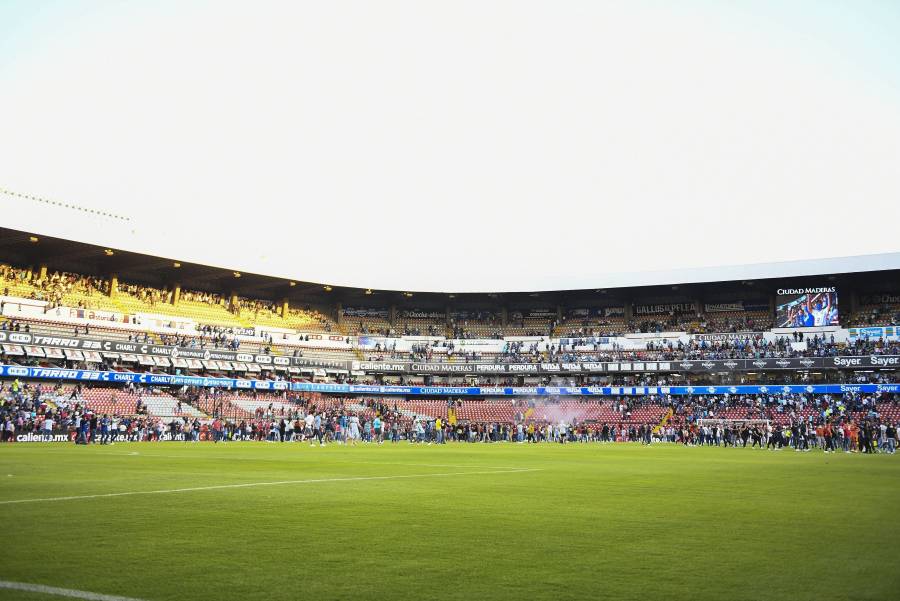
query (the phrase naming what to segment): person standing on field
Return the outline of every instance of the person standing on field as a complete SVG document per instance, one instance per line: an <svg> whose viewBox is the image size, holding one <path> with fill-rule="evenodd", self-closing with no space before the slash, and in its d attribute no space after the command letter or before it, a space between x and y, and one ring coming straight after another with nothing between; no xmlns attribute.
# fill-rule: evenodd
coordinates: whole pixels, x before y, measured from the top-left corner
<svg viewBox="0 0 900 601"><path fill-rule="evenodd" d="M54 421L51 414L48 414L44 419L42 426L42 439L46 442L52 441L52 429L54 425Z"/></svg>
<svg viewBox="0 0 900 601"><path fill-rule="evenodd" d="M355 447L360 437L360 428L359 417L354 413L349 420L349 438L348 443Z"/></svg>
<svg viewBox="0 0 900 601"><path fill-rule="evenodd" d="M380 416L376 415L373 421L373 425L375 436L375 440L378 444L382 444L382 421Z"/></svg>

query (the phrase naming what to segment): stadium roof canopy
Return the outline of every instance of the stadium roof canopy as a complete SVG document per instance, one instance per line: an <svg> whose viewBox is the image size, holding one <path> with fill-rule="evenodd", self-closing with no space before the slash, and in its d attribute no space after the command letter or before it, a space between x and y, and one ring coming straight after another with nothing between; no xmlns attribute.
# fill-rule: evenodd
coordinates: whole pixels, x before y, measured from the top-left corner
<svg viewBox="0 0 900 601"><path fill-rule="evenodd" d="M623 264L610 265L607 258L621 254L627 255L637 249L628 245L618 248L599 242L591 255L559 260L558 266L535 266L533 271L522 271L511 264L517 263L515 250L493 257L486 255L479 261L462 260L438 250L409 248L408 242L398 241L398 248L408 248L406 255L398 257L375 240L369 244L346 241L338 232L334 246L349 245L356 247L360 263L391 263L357 280L343 272L341 260L333 262L333 248L327 245L316 251L302 247L302 227L297 240L281 248L263 231L238 235L222 233L223 238L203 238L175 227L161 224L160 229L138 235L138 227L132 218L72 204L0 192L0 202L11 225L35 235L82 243L96 252L109 248L135 255L134 266L154 264L148 257L167 257L158 262L169 267L173 262L190 263L211 273L247 272L266 276L273 281L315 282L317 288L324 286L409 292L473 293L535 292L643 287L712 282L773 279L860 272L877 272L900 269L900 252L842 257L825 257L753 264L623 271ZM673 242L646 241L647 247L664 256ZM897 237L889 235L878 238L889 247L896 246ZM518 288L508 283L517 277L523 278ZM467 285L473 282L489 282L493 277L497 284ZM459 272L460 261L469 266L470 271ZM510 281L507 272L512 269L517 275ZM701 244L697 250L705 249L716 256L713 250ZM447 283L442 282L440 274L447 274Z"/></svg>
<svg viewBox="0 0 900 601"><path fill-rule="evenodd" d="M450 3L386 0L375 3L267 2L263 10L226 2L160 3L3 3L0 10L0 107L5 116L0 158L0 206L5 227L199 264L332 285L410 291L470 292L584 289L897 268L900 213L900 35L900 4L891 2L827 6L743 1L659 3L574 0L564 3L466 0Z"/></svg>
<svg viewBox="0 0 900 601"><path fill-rule="evenodd" d="M295 306L333 307L339 303L345 306L388 307L427 309L476 309L561 307L568 308L615 306L641 302L702 301L707 302L742 301L766 303L779 287L836 286L840 294L847 292L900 292L900 270L833 272L820 272L807 276L794 275L771 279L742 279L708 282L669 283L665 285L552 291L497 293L445 293L356 288L281 278L150 255L8 229L0 227L0 262L36 269L43 265L51 271L62 271L103 277L118 276L120 282L171 288L177 283L187 290L200 290L277 301L287 299Z"/></svg>

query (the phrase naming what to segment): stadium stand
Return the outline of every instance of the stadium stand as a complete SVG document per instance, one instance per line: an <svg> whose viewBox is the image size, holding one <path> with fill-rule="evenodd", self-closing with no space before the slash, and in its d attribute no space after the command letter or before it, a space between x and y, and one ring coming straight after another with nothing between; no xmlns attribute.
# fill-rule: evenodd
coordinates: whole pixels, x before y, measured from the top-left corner
<svg viewBox="0 0 900 601"><path fill-rule="evenodd" d="M415 309L407 309L400 312L397 317L397 321L393 328L396 333L405 336L445 336L447 330L446 315L440 312Z"/></svg>
<svg viewBox="0 0 900 601"><path fill-rule="evenodd" d="M615 336L624 334L629 330L624 314L624 307L607 307L597 309L574 309L567 312L564 318L556 328L555 334L561 337Z"/></svg>
<svg viewBox="0 0 900 601"><path fill-rule="evenodd" d="M757 294L745 304L737 297L702 307L684 295L671 298L648 296L646 301L604 305L534 306L528 298L504 308L486 296L483 308L436 308L408 305L408 294L398 299L400 306L347 304L331 311L295 299L287 305L253 295L152 286L117 278L2 265L1 272L0 360L11 367L40 366L61 374L63 368L94 373L151 375L220 378L233 383L230 388L99 383L66 384L24 379L2 379L3 414L14 433L33 432L51 415L71 433L80 421L115 418L128 435L141 439L182 436L281 440L312 437L305 416L317 415L328 425L320 435L339 440L348 415L357 416L367 439L373 440L375 419L385 422L385 436L419 439L421 427L427 440L514 440L523 425L532 439L560 440L560 429L570 428L568 435L593 440L642 440L654 430L679 441L707 440L708 420L759 420L777 428L808 424L876 424L900 419L894 392L830 394L773 393L669 397L663 393L597 396L505 396L498 393L458 398L441 387L570 387L591 386L623 388L749 384L774 385L826 383L896 385L897 366L874 370L760 370L756 372L679 373L673 362L850 357L900 356L900 341L894 336L855 336L840 327L774 331L773 317ZM657 363L668 367L645 373L473 373L452 369L472 363L527 366L577 364L583 362ZM337 383L413 387L436 392L380 396L362 393L275 391L240 389L250 383ZM850 323L868 326L895 325L900 317L900 299L888 293L861 293ZM168 345L162 354L83 352L113 340L137 346ZM62 348L12 344L10 332L61 341ZM190 350L231 352L230 360L178 358ZM400 373L360 365L362 360L400 364ZM277 365L260 355L290 358ZM448 367L417 371L410 364Z"/></svg>
<svg viewBox="0 0 900 601"><path fill-rule="evenodd" d="M45 301L50 309L60 306L107 311L124 314L145 314L189 318L202 325L236 328L247 328L253 325L292 329L313 332L328 332L337 331L335 323L323 313L309 307L302 308L292 307L282 316L274 302L238 297L234 306L221 294L183 289L174 303L174 290L161 289L120 281L113 292L109 280L62 272L54 272L43 277L30 270L0 264L0 288L6 296Z"/></svg>
<svg viewBox="0 0 900 601"><path fill-rule="evenodd" d="M748 331L757 332L770 329L773 325L773 321L767 311L759 310L749 311L725 311L712 313L706 312L700 321L699 328L702 332L725 332L732 333Z"/></svg>
<svg viewBox="0 0 900 601"><path fill-rule="evenodd" d="M503 337L502 321L495 311L484 310L459 310L450 312L448 323L448 331L451 338L456 339L498 339Z"/></svg>
<svg viewBox="0 0 900 601"><path fill-rule="evenodd" d="M859 327L888 326L900 324L900 295L894 294L875 294L864 296L857 311L853 313L850 322L852 326Z"/></svg>

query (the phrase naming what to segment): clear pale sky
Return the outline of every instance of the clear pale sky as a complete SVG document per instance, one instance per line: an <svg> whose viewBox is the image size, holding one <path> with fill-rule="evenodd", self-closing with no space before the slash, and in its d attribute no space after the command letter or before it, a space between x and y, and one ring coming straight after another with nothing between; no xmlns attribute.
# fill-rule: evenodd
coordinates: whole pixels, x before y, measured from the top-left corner
<svg viewBox="0 0 900 601"><path fill-rule="evenodd" d="M616 280L613 274L895 252L900 250L900 1L729 2L412 0L285 2L164 1L6 1L0 3L0 187L130 216L128 225L98 225L60 210L46 215L25 202L3 204L2 224L227 267L325 283L407 290L518 290L601 287Z"/></svg>

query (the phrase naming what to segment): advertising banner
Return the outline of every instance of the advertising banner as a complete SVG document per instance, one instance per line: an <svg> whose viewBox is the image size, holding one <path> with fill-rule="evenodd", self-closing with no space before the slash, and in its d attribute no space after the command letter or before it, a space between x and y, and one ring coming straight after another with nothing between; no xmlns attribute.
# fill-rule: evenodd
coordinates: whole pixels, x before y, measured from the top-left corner
<svg viewBox="0 0 900 601"><path fill-rule="evenodd" d="M359 394L427 396L629 396L708 395L803 394L888 393L900 393L900 384L830 384L808 385L762 385L678 386L665 387L653 386L614 387L489 387L362 385L300 382L287 383L264 380L252 380L171 375L40 368L0 365L0 377L118 383L133 383L154 385L215 387L231 389L270 390L288 389L295 392L315 392Z"/></svg>

